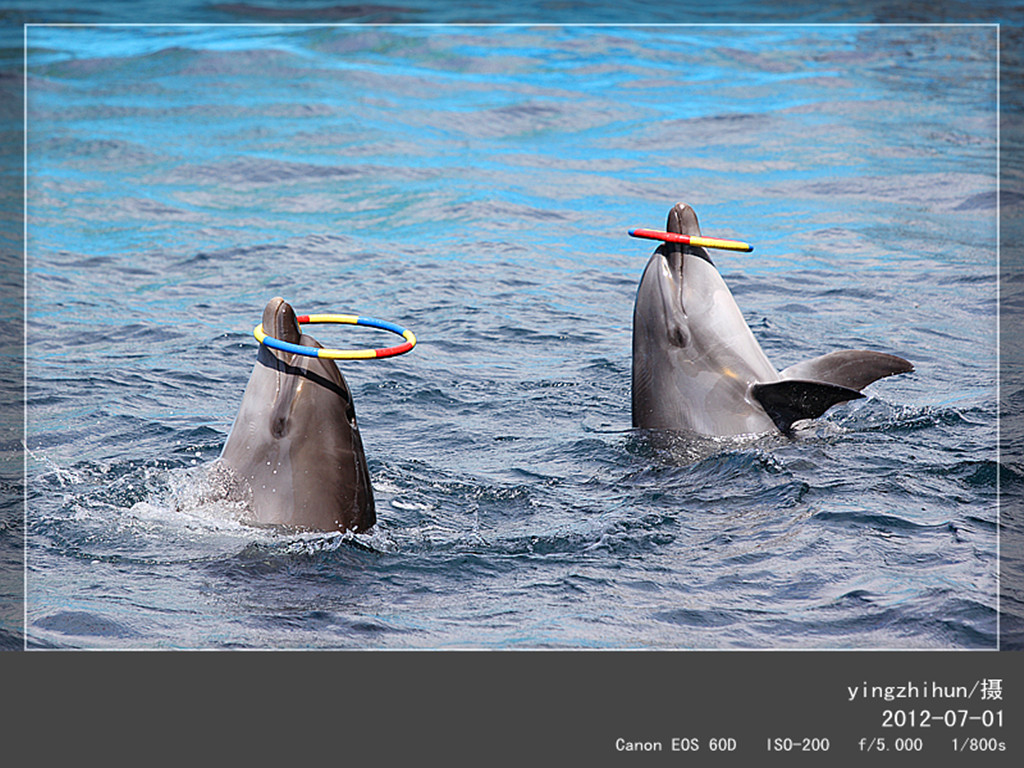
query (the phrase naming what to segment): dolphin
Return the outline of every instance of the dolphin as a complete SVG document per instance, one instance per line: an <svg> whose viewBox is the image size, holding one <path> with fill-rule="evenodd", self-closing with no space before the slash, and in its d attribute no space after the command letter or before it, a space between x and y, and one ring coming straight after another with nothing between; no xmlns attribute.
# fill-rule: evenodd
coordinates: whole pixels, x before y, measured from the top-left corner
<svg viewBox="0 0 1024 768"><path fill-rule="evenodd" d="M632 420L634 428L683 431L708 436L729 436L775 432L791 435L794 422L819 417L835 404L863 397L860 390L882 377L914 371L911 363L895 355L863 350L836 351L777 371L755 339L724 280L704 248L665 242L654 251L641 278L634 306L632 356ZM695 210L680 202L669 213L666 230L679 234L701 236Z"/></svg>
<svg viewBox="0 0 1024 768"><path fill-rule="evenodd" d="M334 360L284 352L260 344L257 359L220 460L245 500L257 525L278 525L301 530L346 531L364 532L375 524L376 519L372 488L350 391ZM278 296L268 302L262 316L264 332L278 339L305 346L322 347L313 337L301 333L293 308Z"/></svg>

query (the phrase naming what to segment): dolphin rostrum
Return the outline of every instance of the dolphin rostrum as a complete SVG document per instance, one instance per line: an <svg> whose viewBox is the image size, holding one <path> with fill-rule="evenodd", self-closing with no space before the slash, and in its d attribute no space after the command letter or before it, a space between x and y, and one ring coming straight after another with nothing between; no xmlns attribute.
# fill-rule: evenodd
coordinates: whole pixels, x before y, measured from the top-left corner
<svg viewBox="0 0 1024 768"><path fill-rule="evenodd" d="M257 360L220 459L239 486L257 524L280 525L297 529L366 531L376 522L372 488L350 391L334 360L279 351L260 343ZM263 328L268 336L303 346L321 346L313 337L301 333L293 308L281 298L272 298L263 311Z"/></svg>
<svg viewBox="0 0 1024 768"><path fill-rule="evenodd" d="M758 344L726 284L704 248L665 242L652 254L640 282L634 307L632 365L632 421L635 428L687 431L711 437L780 431L789 436L794 422L818 417L835 404L863 397L860 390L881 377L913 371L912 363L894 355L862 350L835 351L777 372ZM666 229L677 234L701 236L694 209L680 202L669 213Z"/></svg>

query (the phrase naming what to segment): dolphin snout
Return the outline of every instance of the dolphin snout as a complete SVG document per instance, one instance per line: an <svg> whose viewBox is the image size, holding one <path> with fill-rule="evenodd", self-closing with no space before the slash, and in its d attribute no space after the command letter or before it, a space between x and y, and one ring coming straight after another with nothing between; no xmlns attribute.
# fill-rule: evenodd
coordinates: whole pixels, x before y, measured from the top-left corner
<svg viewBox="0 0 1024 768"><path fill-rule="evenodd" d="M299 345L301 338L301 333L294 310L282 297L274 297L266 306L262 318L264 332L273 337L283 341Z"/></svg>

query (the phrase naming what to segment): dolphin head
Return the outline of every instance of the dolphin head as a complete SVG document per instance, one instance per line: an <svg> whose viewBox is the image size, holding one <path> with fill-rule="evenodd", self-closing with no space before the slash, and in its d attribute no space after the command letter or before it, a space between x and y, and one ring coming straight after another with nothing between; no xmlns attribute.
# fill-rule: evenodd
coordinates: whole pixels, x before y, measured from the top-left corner
<svg viewBox="0 0 1024 768"><path fill-rule="evenodd" d="M634 313L634 330L639 319L641 326L647 325L663 331L667 339L679 348L685 347L691 343L691 330L687 321L688 310L702 299L700 292L689 290L695 287L698 273L706 271L708 266L717 274L707 250L702 247L670 242L664 242L656 248L643 275ZM679 202L670 210L666 224L666 232L699 237L701 232L696 212L688 204ZM634 333L634 348L638 339Z"/></svg>

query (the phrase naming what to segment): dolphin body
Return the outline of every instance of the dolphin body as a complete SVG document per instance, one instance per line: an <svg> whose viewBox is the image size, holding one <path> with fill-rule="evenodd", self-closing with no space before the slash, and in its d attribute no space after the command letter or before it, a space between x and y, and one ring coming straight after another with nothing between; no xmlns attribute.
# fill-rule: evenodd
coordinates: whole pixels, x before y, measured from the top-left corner
<svg viewBox="0 0 1024 768"><path fill-rule="evenodd" d="M261 343L256 362L220 460L246 501L257 525L281 525L294 529L367 531L376 521L372 489L350 390L334 361L276 350ZM293 308L281 298L274 298L264 307L263 330L276 339L306 346L322 347L313 337L301 333Z"/></svg>
<svg viewBox="0 0 1024 768"><path fill-rule="evenodd" d="M794 422L818 417L835 404L863 397L860 390L881 377L913 371L913 365L903 358L878 352L859 350L836 351L777 371L756 341L733 297L704 248L664 242L651 256L640 282L634 306L632 364L632 421L635 428L684 431L714 437L779 431L790 436ZM695 211L681 202L668 213L667 231L692 236L701 234Z"/></svg>

